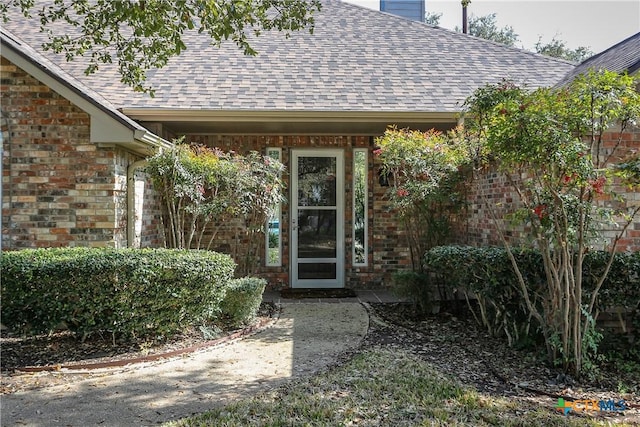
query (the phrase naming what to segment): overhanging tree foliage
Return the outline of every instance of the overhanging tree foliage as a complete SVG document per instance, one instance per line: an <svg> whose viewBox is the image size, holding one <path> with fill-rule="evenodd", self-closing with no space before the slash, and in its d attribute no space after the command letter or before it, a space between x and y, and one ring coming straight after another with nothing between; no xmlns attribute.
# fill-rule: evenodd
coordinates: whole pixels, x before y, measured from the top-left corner
<svg viewBox="0 0 640 427"><path fill-rule="evenodd" d="M512 214L512 219L529 230L534 245L541 251L546 279L543 295L534 294L535 284L530 283L518 267L510 242L506 238L506 229L498 227L498 232L507 249L518 279L518 288L529 312L538 321L544 336L549 359L578 375L589 365L589 356L597 350L598 336L594 328L594 321L597 316L596 301L600 289L610 269L616 244L640 210L640 205L626 204L622 195L616 193L616 186L626 185L637 191L640 180L640 162L637 152L616 165L611 161L629 127L635 125L640 117L640 95L635 91L636 83L632 77L611 72L591 72L579 77L566 87L530 91L507 82L478 89L466 102L468 118L465 125L470 137L484 145L507 177L520 177L509 181L520 197L522 208ZM595 281L595 288L590 294L584 291L583 265L586 253L599 243L605 245L610 254L605 270ZM604 227L612 227L617 233L611 241L597 241ZM486 200L486 206L496 223L498 219L494 207L496 200ZM605 132L617 135L605 150Z"/></svg>
<svg viewBox="0 0 640 427"><path fill-rule="evenodd" d="M291 32L306 28L313 32L313 13L320 10L320 2L316 0L150 0L128 1L98 0L63 0L47 1L25 0L2 0L0 4L0 13L5 23L11 11L18 11L27 16L34 14L38 17L42 31L48 33L49 39L44 48L59 53L64 53L68 61L80 56L89 57L89 64L85 71L89 75L99 69L100 65L117 61L122 82L139 91L153 93L153 88L145 84L147 70L164 67L169 60L188 48L183 39L186 32L195 31L208 34L213 43L218 45L225 40L232 40L244 53L253 55L257 53L250 45L248 36L271 30L284 31L288 36ZM53 25L58 23L66 24L63 31Z"/></svg>
<svg viewBox="0 0 640 427"><path fill-rule="evenodd" d="M498 29L496 18L497 14L494 13L483 16L470 15L468 33L471 35L500 43L505 45L514 47L519 40L519 36L511 26L506 26ZM582 46L575 49L568 48L565 42L554 37L550 42L543 44L541 37L532 49L537 53L547 56L564 59L575 62L580 62L593 55L589 48ZM426 13L425 22L431 25L439 25L441 14ZM468 0L461 0L462 7L466 7L472 2ZM456 26L454 31L462 32L461 28Z"/></svg>

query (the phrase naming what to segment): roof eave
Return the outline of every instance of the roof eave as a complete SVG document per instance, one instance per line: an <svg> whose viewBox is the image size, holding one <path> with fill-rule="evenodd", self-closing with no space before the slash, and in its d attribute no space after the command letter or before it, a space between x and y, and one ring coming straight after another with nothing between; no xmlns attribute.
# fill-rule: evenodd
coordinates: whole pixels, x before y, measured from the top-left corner
<svg viewBox="0 0 640 427"><path fill-rule="evenodd" d="M460 112L393 111L344 111L292 110L211 110L136 108L124 108L120 110L126 115L136 120L151 122L166 122L177 121L186 122L231 121L240 122L249 121L253 122L258 121L268 122L272 121L303 122L355 122L388 121L392 119L434 121L432 122L457 121Z"/></svg>
<svg viewBox="0 0 640 427"><path fill-rule="evenodd" d="M10 36L10 33L3 31L1 40L2 50L2 55L35 78L52 88L52 89L90 115L92 122L91 142L100 144L107 143L113 143L117 145L122 145L128 149L146 154L160 147L169 148L172 144L162 138L152 134L139 124L117 110L106 105L106 101L102 101L87 95L74 81L66 80L44 64L37 62L26 53L21 50L22 43ZM111 128L111 137L102 138L103 133L99 130L94 133L94 119L96 119L96 128L106 125L114 126L117 122L117 129Z"/></svg>

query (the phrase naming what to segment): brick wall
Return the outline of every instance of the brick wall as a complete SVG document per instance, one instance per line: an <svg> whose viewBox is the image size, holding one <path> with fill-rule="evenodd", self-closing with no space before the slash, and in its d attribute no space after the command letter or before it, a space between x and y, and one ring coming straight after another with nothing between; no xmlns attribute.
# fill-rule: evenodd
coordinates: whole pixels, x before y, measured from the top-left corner
<svg viewBox="0 0 640 427"><path fill-rule="evenodd" d="M467 205L462 214L463 220L457 223L454 239L457 243L478 246L501 246L502 244L497 233L496 220L500 229L507 229L507 238L514 243L523 229L512 230L505 218L508 213L518 208L518 197L505 175L489 168L476 174L467 171L467 180L465 188ZM511 176L510 179L518 179L518 176ZM492 219L493 215L497 220Z"/></svg>
<svg viewBox="0 0 640 427"><path fill-rule="evenodd" d="M506 224L505 215L517 209L519 199L505 175L490 168L481 172L475 179L471 181L467 189L467 199L468 203L466 220L458 227L456 239L458 243L480 246L491 245L501 245L494 222L491 216L491 209L495 212L498 225L504 229ZM610 156L609 163L615 163L640 150L640 126L622 134L618 141L619 132L615 129L604 135L602 152L605 157ZM617 246L617 250L624 251L640 251L640 216L636 216L635 220L627 230ZM625 196L628 202L628 206L638 206L640 202L640 194L616 185L615 191ZM517 228L507 227L509 231L506 238L514 243L525 240L525 229L521 227ZM610 228L603 231L605 240L610 242L620 229ZM609 206L615 202L601 198L600 202ZM512 180L526 179L526 177L510 176Z"/></svg>
<svg viewBox="0 0 640 427"><path fill-rule="evenodd" d="M623 161L633 154L638 155L640 152L640 126L635 126L621 133L617 128L606 134L603 140L603 158L608 158L610 164L614 164ZM618 242L617 246L617 250L624 251L640 251L640 213ZM640 192L627 189L618 185L613 190L626 198L628 207L636 207L640 206ZM620 231L613 228L604 231L604 238L610 240ZM610 206L614 201L604 199L599 202ZM619 224L623 224L622 219L618 219Z"/></svg>
<svg viewBox="0 0 640 427"><path fill-rule="evenodd" d="M266 147L275 147L282 148L282 160L288 170L291 149L300 148L344 148L345 182L345 276L346 286L363 289L390 285L392 272L400 268L410 268L409 252L403 236L397 225L396 216L387 210L388 205L384 197L386 187L381 187L378 180L377 172L379 165L374 165L371 137L365 136L238 136L216 135L186 135L186 141L243 153L253 150L264 153ZM352 186L353 148L368 148L369 174L368 214L369 220L367 266L354 266L352 258ZM289 283L289 206L285 204L282 208L282 267L265 267L263 260L259 269L260 275L269 280L269 286L274 288L287 287ZM232 244L222 233L215 241L221 250L228 250ZM284 179L288 188L290 188L289 176L285 174Z"/></svg>
<svg viewBox="0 0 640 427"><path fill-rule="evenodd" d="M128 164L136 160L136 156L116 148L101 148L90 142L90 119L89 115L3 57L0 64L1 77L0 86L3 122L2 233L2 249L73 246L126 246L126 172Z"/></svg>

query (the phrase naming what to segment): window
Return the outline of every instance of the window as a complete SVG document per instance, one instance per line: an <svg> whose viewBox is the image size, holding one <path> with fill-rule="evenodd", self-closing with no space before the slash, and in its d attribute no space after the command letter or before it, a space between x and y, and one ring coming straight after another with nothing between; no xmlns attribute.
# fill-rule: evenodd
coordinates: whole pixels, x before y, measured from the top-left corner
<svg viewBox="0 0 640 427"><path fill-rule="evenodd" d="M352 226L353 232L353 265L367 266L367 252L368 229L367 225L368 197L368 162L366 149L354 149L353 158L353 222Z"/></svg>
<svg viewBox="0 0 640 427"><path fill-rule="evenodd" d="M278 205L272 207L272 208L265 227L266 230L265 235L266 240L265 245L265 266L281 266L282 258L282 246L281 223L281 207L279 203ZM266 155L271 158L282 162L281 150L280 148L266 148Z"/></svg>

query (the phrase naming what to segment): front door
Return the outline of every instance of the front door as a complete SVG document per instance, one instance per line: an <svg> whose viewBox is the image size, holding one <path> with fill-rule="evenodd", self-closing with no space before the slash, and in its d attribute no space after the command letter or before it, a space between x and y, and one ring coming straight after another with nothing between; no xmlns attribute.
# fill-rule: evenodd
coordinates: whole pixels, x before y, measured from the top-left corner
<svg viewBox="0 0 640 427"><path fill-rule="evenodd" d="M344 163L342 150L300 150L292 150L291 163L291 288L344 288Z"/></svg>

